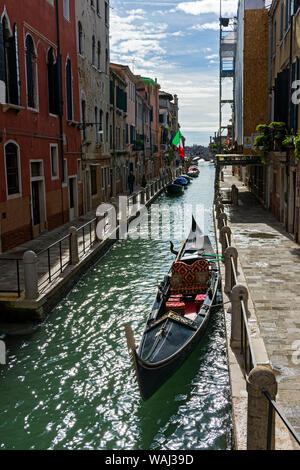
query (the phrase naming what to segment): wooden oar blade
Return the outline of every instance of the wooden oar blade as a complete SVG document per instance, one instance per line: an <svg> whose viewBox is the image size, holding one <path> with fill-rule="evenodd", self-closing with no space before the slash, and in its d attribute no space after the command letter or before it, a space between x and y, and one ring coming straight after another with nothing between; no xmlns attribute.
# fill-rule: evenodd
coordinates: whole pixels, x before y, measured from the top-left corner
<svg viewBox="0 0 300 470"><path fill-rule="evenodd" d="M129 352L134 351L136 350L136 346L135 342L134 335L132 328L130 324L126 324L125 327L125 331L127 342L128 350Z"/></svg>

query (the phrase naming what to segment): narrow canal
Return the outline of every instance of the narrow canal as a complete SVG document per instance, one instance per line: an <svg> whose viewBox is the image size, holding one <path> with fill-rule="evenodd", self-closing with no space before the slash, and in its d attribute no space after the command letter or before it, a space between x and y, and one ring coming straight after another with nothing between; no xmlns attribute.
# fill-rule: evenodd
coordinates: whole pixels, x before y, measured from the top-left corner
<svg viewBox="0 0 300 470"><path fill-rule="evenodd" d="M126 347L124 323L132 323L138 345L155 294L157 283L169 269L174 257L170 252L168 241L148 239L117 242L108 254L90 270L52 312L36 334L28 338L11 339L8 343L7 365L0 368L0 449L64 449L149 450L232 449L231 401L222 310L215 310L206 337L179 371L146 403L141 401ZM213 223L212 210L215 166L202 162L199 166L201 173L180 198L171 199L166 194L160 197L156 204L204 204L205 213L205 231L213 236Z"/></svg>

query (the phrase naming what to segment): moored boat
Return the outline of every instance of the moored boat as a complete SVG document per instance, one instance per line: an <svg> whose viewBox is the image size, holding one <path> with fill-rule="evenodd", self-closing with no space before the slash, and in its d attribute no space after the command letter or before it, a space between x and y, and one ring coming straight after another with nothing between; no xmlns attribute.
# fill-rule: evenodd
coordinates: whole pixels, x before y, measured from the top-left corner
<svg viewBox="0 0 300 470"><path fill-rule="evenodd" d="M174 184L182 185L183 187L187 187L188 183L187 178L186 180L183 176L177 178L173 181L173 185Z"/></svg>
<svg viewBox="0 0 300 470"><path fill-rule="evenodd" d="M184 191L184 187L182 185L176 184L169 184L166 189L166 190L168 194L173 196L174 195L182 195Z"/></svg>
<svg viewBox="0 0 300 470"><path fill-rule="evenodd" d="M217 291L219 280L218 258L213 249L209 237L203 235L193 218L191 231L188 238L183 244L179 253L175 252L171 243L171 250L176 255L176 259L158 290L154 304L147 321L139 349L136 348L131 327L126 325L127 344L133 359L138 383L141 395L144 400L148 399L167 381L184 362L204 334L210 318Z"/></svg>

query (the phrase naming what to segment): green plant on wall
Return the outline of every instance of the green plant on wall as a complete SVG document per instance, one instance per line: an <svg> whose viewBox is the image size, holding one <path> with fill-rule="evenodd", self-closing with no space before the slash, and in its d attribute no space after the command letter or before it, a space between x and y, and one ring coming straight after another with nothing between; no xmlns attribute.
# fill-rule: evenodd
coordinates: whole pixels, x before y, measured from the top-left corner
<svg viewBox="0 0 300 470"><path fill-rule="evenodd" d="M268 162L268 154L272 149L272 145L273 141L272 137L272 133L269 126L261 124L257 126L256 131L260 133L261 134L256 137L254 144L254 148L256 152L260 154L262 162L262 163L267 164Z"/></svg>
<svg viewBox="0 0 300 470"><path fill-rule="evenodd" d="M295 138L294 142L295 146L295 156L298 161L300 161L300 135L298 134Z"/></svg>

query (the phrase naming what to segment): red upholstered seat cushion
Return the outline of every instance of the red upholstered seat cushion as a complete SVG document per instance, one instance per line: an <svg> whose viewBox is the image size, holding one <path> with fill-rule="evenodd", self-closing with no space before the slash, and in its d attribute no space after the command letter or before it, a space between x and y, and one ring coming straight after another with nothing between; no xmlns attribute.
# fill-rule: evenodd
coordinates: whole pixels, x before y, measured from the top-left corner
<svg viewBox="0 0 300 470"><path fill-rule="evenodd" d="M174 309L184 309L185 307L185 303L183 302L167 302L166 305L167 308Z"/></svg>
<svg viewBox="0 0 300 470"><path fill-rule="evenodd" d="M205 300L206 296L207 295L201 294L199 295L197 295L195 301L198 304L203 304Z"/></svg>
<svg viewBox="0 0 300 470"><path fill-rule="evenodd" d="M186 295L193 295L202 294L206 293L207 289L207 285L197 284L191 284L193 285L185 286L171 287L171 290L172 294L175 294L179 292L183 292Z"/></svg>
<svg viewBox="0 0 300 470"><path fill-rule="evenodd" d="M197 260L191 266L183 262L175 262L172 267L171 286L171 294L204 294L207 289L207 282L209 278L209 263L205 260Z"/></svg>

